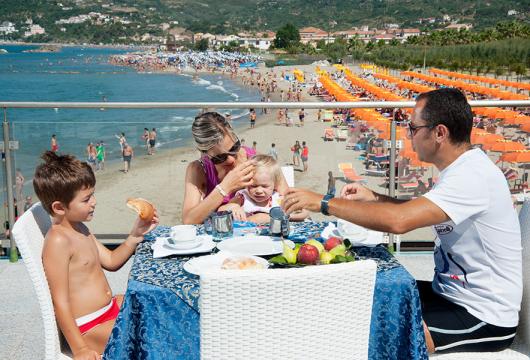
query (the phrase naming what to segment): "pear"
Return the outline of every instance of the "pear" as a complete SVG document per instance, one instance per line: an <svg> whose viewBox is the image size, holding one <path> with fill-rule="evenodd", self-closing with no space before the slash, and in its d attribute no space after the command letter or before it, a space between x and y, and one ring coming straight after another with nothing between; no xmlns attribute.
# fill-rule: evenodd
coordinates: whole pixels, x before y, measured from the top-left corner
<svg viewBox="0 0 530 360"><path fill-rule="evenodd" d="M329 251L329 253L333 255L334 257L338 255L345 256L346 254L346 248L344 244L341 244L334 247L334 248Z"/></svg>
<svg viewBox="0 0 530 360"><path fill-rule="evenodd" d="M283 243L283 252L282 254L285 259L286 259L288 264L295 264L296 262L297 256L297 252L289 247L284 240Z"/></svg>
<svg viewBox="0 0 530 360"><path fill-rule="evenodd" d="M305 244L309 244L315 246L318 250L320 255L325 250L323 244L320 242L314 239L311 239L307 241L306 240Z"/></svg>
<svg viewBox="0 0 530 360"><path fill-rule="evenodd" d="M320 263L323 264L329 264L335 257L334 255L327 251L323 251L320 255Z"/></svg>

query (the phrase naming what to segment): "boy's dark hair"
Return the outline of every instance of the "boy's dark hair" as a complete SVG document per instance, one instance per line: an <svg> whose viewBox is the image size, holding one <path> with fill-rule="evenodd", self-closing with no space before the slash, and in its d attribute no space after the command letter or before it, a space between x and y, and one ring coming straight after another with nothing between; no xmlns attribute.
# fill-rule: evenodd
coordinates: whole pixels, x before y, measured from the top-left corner
<svg viewBox="0 0 530 360"><path fill-rule="evenodd" d="M473 114L465 96L460 90L453 88L443 88L420 94L415 101L425 100L425 104L421 112L421 117L429 126L434 127L439 124L445 125L449 129L451 142L455 144L470 142L470 138L473 122Z"/></svg>
<svg viewBox="0 0 530 360"><path fill-rule="evenodd" d="M33 181L34 190L46 211L53 216L54 214L51 206L53 202L59 201L67 207L75 196L77 191L87 188L91 188L95 186L96 180L90 165L77 159L71 155L60 155L51 151L47 151L40 157L45 161L37 166Z"/></svg>

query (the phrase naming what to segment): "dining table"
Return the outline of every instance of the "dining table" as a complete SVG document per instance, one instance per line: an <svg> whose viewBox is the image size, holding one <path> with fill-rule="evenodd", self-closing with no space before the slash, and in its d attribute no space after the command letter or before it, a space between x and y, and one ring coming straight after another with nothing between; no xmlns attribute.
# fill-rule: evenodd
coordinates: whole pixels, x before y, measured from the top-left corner
<svg viewBox="0 0 530 360"><path fill-rule="evenodd" d="M166 236L170 231L170 227L160 226L146 235L143 242L138 245L130 273L124 300L104 353L103 359L200 359L200 277L184 271L184 265L189 259L206 254L200 254L154 258L152 247L157 237ZM369 339L369 349L368 358L385 360L394 359L428 359L422 321L420 299L415 279L410 274L388 250L385 243L373 246L356 246L352 248L356 259L373 259L377 265ZM296 243L302 243L311 238L323 241L321 235L330 222L305 221L293 225L288 239ZM352 290L352 302L345 305L345 321L355 321L355 296ZM197 233L204 234L204 228L199 224ZM261 227L262 234L266 234L267 228Z"/></svg>

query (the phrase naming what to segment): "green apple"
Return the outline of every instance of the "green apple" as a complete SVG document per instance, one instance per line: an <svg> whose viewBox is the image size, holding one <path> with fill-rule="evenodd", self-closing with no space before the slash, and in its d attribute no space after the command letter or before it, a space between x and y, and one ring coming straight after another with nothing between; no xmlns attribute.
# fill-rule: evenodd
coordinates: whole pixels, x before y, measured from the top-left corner
<svg viewBox="0 0 530 360"><path fill-rule="evenodd" d="M283 250L282 254L287 261L288 264L294 264L296 263L297 255L297 251L296 251L292 249L287 245L285 241L281 241L283 242Z"/></svg>
<svg viewBox="0 0 530 360"><path fill-rule="evenodd" d="M320 255L320 260L321 264L328 264L333 260L335 256L329 252L327 251L323 251Z"/></svg>
<svg viewBox="0 0 530 360"><path fill-rule="evenodd" d="M307 241L306 240L305 244L309 244L315 246L318 250L320 255L325 250L323 244L320 242L314 239L311 239Z"/></svg>
<svg viewBox="0 0 530 360"><path fill-rule="evenodd" d="M346 254L346 248L344 244L341 244L336 246L329 251L334 257L338 255L345 256Z"/></svg>

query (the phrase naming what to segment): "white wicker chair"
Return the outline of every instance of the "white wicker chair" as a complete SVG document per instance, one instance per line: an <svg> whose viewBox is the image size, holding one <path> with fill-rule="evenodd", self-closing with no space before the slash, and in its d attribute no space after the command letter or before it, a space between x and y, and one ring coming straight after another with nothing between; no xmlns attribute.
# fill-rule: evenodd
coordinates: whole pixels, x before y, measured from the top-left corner
<svg viewBox="0 0 530 360"><path fill-rule="evenodd" d="M12 233L34 287L41 312L43 321L45 350L43 358L46 360L67 359L72 359L61 352L61 345L50 292L41 259L44 237L51 225L51 219L48 213L44 209L39 202L35 204L18 219L13 228Z"/></svg>
<svg viewBox="0 0 530 360"><path fill-rule="evenodd" d="M459 360L463 359L468 360L486 360L517 359L526 360L530 359L530 200L526 200L519 214L519 219L521 228L523 255L523 294L521 307L519 324L516 337L511 347L503 351L497 352L480 353L460 352L444 354L432 354L430 358L438 360Z"/></svg>
<svg viewBox="0 0 530 360"><path fill-rule="evenodd" d="M350 263L289 269L233 271L218 271L201 275L200 321L201 333L201 360L244 359L335 359L367 359L370 326L376 267L375 262L369 260Z"/></svg>

